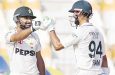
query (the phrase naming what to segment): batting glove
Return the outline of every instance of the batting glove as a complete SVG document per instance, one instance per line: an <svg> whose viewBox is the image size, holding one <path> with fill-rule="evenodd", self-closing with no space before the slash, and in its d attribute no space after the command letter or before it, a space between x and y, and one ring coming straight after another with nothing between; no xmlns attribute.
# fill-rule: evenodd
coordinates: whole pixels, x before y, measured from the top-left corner
<svg viewBox="0 0 115 75"><path fill-rule="evenodd" d="M32 22L31 31L35 32L33 31L35 31L39 29L40 29L41 21L34 21Z"/></svg>
<svg viewBox="0 0 115 75"><path fill-rule="evenodd" d="M107 68L103 67L102 69L102 73L98 75L109 75L110 71L109 68Z"/></svg>
<svg viewBox="0 0 115 75"><path fill-rule="evenodd" d="M47 29L47 31L48 31L51 32L49 31L55 30L55 24L56 22L54 18L51 18L52 22L51 23Z"/></svg>
<svg viewBox="0 0 115 75"><path fill-rule="evenodd" d="M50 18L46 16L44 17L43 17L41 21L35 21L32 26L31 28L33 32L34 31L35 31L39 29L44 30L46 30L49 26L54 25L54 23L53 19Z"/></svg>

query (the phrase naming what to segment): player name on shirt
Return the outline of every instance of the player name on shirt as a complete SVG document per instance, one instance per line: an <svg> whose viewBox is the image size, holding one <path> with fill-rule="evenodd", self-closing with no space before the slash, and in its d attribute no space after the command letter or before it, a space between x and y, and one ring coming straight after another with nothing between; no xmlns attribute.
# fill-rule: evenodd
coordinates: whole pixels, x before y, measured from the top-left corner
<svg viewBox="0 0 115 75"><path fill-rule="evenodd" d="M99 61L101 60L93 60L93 65L95 66L99 66L101 62Z"/></svg>
<svg viewBox="0 0 115 75"><path fill-rule="evenodd" d="M89 32L90 36L93 36L93 39L98 39L99 33L100 32Z"/></svg>
<svg viewBox="0 0 115 75"><path fill-rule="evenodd" d="M89 32L89 35L92 36L92 40L89 44L89 50L90 52L89 57L93 59L92 61L94 66L100 66L101 62L100 59L101 61L102 55L102 43L99 38L100 38L99 32L95 32L97 31L93 32ZM96 39L98 40L93 40Z"/></svg>
<svg viewBox="0 0 115 75"><path fill-rule="evenodd" d="M90 36L93 36L93 39L98 39L99 33L100 32L89 32Z"/></svg>

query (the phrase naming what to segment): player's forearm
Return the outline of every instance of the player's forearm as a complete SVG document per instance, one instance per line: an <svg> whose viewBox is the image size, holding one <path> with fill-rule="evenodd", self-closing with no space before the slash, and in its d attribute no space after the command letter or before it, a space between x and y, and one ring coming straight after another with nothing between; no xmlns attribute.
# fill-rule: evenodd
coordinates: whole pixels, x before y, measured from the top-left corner
<svg viewBox="0 0 115 75"><path fill-rule="evenodd" d="M11 42L14 42L22 40L26 38L32 33L31 28L27 28L29 29L26 29L20 32L13 34L10 39Z"/></svg>
<svg viewBox="0 0 115 75"><path fill-rule="evenodd" d="M54 30L52 31L50 31L50 34L49 32L51 40L55 49L58 50L62 49L63 48L65 47L61 44L59 39Z"/></svg>
<svg viewBox="0 0 115 75"><path fill-rule="evenodd" d="M43 58L42 60L38 60L37 65L38 69L40 73L40 75L45 75L45 65L43 61Z"/></svg>
<svg viewBox="0 0 115 75"><path fill-rule="evenodd" d="M108 69L108 64L106 55L104 55L103 58L101 67L107 67Z"/></svg>
<svg viewBox="0 0 115 75"><path fill-rule="evenodd" d="M106 54L104 57L103 55L102 66L101 64L102 70L102 74L107 75L109 75L110 71L108 67L108 64Z"/></svg>

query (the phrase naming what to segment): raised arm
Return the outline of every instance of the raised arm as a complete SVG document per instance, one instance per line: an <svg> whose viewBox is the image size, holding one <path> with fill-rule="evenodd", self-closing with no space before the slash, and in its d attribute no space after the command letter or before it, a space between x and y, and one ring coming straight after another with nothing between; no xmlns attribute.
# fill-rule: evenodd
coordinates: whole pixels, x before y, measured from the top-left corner
<svg viewBox="0 0 115 75"><path fill-rule="evenodd" d="M51 23L51 19L50 19L47 17L43 17L41 21L37 21L33 22L32 26L29 28L23 30L19 30L20 28L21 27L17 27L17 31L18 29L19 31L11 35L10 40L12 42L14 42L22 40L26 38L33 32L40 29L42 30L46 30L50 24ZM35 22L40 22L38 23Z"/></svg>
<svg viewBox="0 0 115 75"><path fill-rule="evenodd" d="M30 28L23 30L19 32L17 32L11 35L10 40L12 42L14 42L22 40L28 37L32 32L31 28Z"/></svg>
<svg viewBox="0 0 115 75"><path fill-rule="evenodd" d="M49 36L50 34L51 41L54 47L57 51L63 49L63 48L71 46L79 41L79 39L76 35L74 36L70 36L66 38L62 39L64 40L62 41L61 42L55 31L55 23L52 23L48 28Z"/></svg>
<svg viewBox="0 0 115 75"><path fill-rule="evenodd" d="M61 44L60 40L56 34L54 30L53 30L49 32L51 40L55 49L58 50L60 50L64 48L65 47Z"/></svg>

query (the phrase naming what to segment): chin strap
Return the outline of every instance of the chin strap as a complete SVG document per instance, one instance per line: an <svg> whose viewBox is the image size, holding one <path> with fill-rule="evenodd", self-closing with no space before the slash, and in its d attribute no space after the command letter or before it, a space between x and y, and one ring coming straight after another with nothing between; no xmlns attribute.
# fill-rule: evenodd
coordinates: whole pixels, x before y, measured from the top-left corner
<svg viewBox="0 0 115 75"><path fill-rule="evenodd" d="M75 20L76 28L76 30L79 24L79 22L77 18Z"/></svg>

